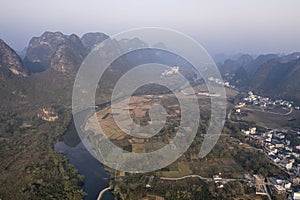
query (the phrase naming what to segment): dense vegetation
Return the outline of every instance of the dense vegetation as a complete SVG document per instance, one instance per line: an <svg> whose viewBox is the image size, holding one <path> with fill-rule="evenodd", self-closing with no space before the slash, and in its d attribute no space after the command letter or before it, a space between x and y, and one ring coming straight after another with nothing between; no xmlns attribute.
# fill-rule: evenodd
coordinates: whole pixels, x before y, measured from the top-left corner
<svg viewBox="0 0 300 200"><path fill-rule="evenodd" d="M69 116L56 123L44 122L34 118L33 122L29 119L23 120L21 114L14 117L10 116L9 120L2 121L0 140L1 149L0 186L1 199L81 199L83 192L80 188L82 178L74 167L69 164L65 156L55 153L53 147L54 144L64 132L64 128L69 119ZM21 125L25 120L27 125Z"/></svg>
<svg viewBox="0 0 300 200"><path fill-rule="evenodd" d="M1 80L0 95L1 95L0 136L0 199L81 199L84 194L80 187L83 177L79 175L77 171L73 166L69 164L65 156L54 152L54 145L64 133L65 130L71 119L70 104L70 89L73 81L57 74L53 77L54 71L49 70L36 75L32 75L28 78L9 77ZM43 107L51 107L59 116L58 120L53 122L48 122L41 119L38 114Z"/></svg>

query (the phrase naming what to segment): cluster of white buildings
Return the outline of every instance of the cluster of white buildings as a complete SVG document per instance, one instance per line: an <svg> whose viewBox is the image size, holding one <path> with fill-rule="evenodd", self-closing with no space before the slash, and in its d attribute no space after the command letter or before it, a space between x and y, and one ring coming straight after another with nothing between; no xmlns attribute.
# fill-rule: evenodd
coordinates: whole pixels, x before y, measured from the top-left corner
<svg viewBox="0 0 300 200"><path fill-rule="evenodd" d="M248 91L248 96L244 98L242 102L241 102L235 107L239 107L240 108L246 105L253 105L260 106L265 108L275 106L279 106L285 108L292 108L293 104L293 102L292 101L282 100L284 99L273 100L267 97L263 97L258 95L255 95L252 91ZM297 110L299 110L300 109L299 106L298 106L293 107Z"/></svg>
<svg viewBox="0 0 300 200"><path fill-rule="evenodd" d="M235 86L229 84L231 83L227 82L224 82L224 81L217 78L211 77L209 77L208 80L209 81L213 82L219 85L222 85L229 88L235 88Z"/></svg>
<svg viewBox="0 0 300 200"><path fill-rule="evenodd" d="M300 158L300 151L295 147L291 146L291 141L286 138L286 135L289 133L285 130L281 130L281 131L276 130L272 130L262 134L265 143L264 144L264 151L268 156L270 158L276 163L283 168L287 170L292 172L294 167L296 171L297 169L298 171L298 166L295 162L297 158Z"/></svg>
<svg viewBox="0 0 300 200"><path fill-rule="evenodd" d="M269 159L271 159L275 165L288 172L290 178L285 178L274 176L268 178L270 182L275 189L277 193L283 193L285 192L295 199L300 199L300 163L296 160L300 159L300 145L293 145L289 139L287 138L288 134L293 134L293 137L298 137L300 140L300 131L274 130L270 130L266 132L262 133L258 133L256 127L252 127L247 130L243 130L241 131L251 138L255 139L262 147L263 151Z"/></svg>
<svg viewBox="0 0 300 200"><path fill-rule="evenodd" d="M243 130L245 129L241 130L245 135L251 135L249 134L253 135L256 134L256 127L252 127L247 130Z"/></svg>
<svg viewBox="0 0 300 200"><path fill-rule="evenodd" d="M171 67L171 68L164 71L161 76L162 77L170 76L174 74L179 74L179 70L180 70L179 66L175 66Z"/></svg>

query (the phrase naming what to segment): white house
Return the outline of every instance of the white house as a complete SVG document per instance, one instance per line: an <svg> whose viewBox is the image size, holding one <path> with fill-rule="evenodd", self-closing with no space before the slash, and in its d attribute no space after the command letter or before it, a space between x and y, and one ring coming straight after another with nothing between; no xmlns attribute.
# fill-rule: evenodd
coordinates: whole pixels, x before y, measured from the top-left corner
<svg viewBox="0 0 300 200"><path fill-rule="evenodd" d="M296 191L298 192L294 192L293 197L294 200L300 200L300 191Z"/></svg>
<svg viewBox="0 0 300 200"><path fill-rule="evenodd" d="M293 163L291 162L289 163L287 163L285 167L286 167L287 170L293 169L292 168Z"/></svg>

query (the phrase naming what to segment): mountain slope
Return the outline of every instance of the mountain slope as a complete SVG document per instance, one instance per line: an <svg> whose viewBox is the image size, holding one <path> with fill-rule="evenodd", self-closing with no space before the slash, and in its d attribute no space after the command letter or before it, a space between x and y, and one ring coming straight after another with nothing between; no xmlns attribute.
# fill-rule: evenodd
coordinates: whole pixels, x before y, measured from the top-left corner
<svg viewBox="0 0 300 200"><path fill-rule="evenodd" d="M0 39L0 68L2 79L4 75L8 76L13 75L21 77L24 77L28 75L27 71L25 68L23 63L21 59L14 50L9 47L4 41Z"/></svg>
<svg viewBox="0 0 300 200"><path fill-rule="evenodd" d="M90 51L103 41L109 38L109 36L103 33L97 32L95 33L87 33L82 36L81 39L82 42L84 47L89 51Z"/></svg>
<svg viewBox="0 0 300 200"><path fill-rule="evenodd" d="M248 63L245 67L245 69L249 77L251 78L259 68L261 65L272 59L278 59L279 57L278 55L274 54L267 54L265 55L260 55L255 59Z"/></svg>
<svg viewBox="0 0 300 200"><path fill-rule="evenodd" d="M267 95L285 97L285 98L294 99L298 101L300 100L300 91L299 87L300 83L300 59L295 60L285 63L280 62L277 58L272 60L270 60L262 65L260 67L254 75L252 81L251 85L252 89L256 91Z"/></svg>
<svg viewBox="0 0 300 200"><path fill-rule="evenodd" d="M239 57L239 58L235 60L231 59L226 60L222 66L221 64L220 70L222 74L231 73L237 70L241 67L243 67L245 68L248 64L254 60L251 55L246 54Z"/></svg>

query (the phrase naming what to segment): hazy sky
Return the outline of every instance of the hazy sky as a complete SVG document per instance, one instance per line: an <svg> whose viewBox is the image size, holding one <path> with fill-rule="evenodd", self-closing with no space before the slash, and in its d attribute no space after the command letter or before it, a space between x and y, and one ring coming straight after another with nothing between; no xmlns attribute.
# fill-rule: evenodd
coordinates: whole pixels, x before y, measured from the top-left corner
<svg viewBox="0 0 300 200"><path fill-rule="evenodd" d="M146 26L165 27L180 31L194 38L211 53L236 53L240 52L251 53L287 52L300 51L300 0L209 0L205 1L197 0L108 0L53 0L49 1L37 0L11 0L7 1L1 0L0 5L0 38L5 40L12 47L19 50L26 46L32 36L40 36L45 30L60 31L66 34L74 33L80 36L84 33L98 31L111 35L128 29Z"/></svg>

